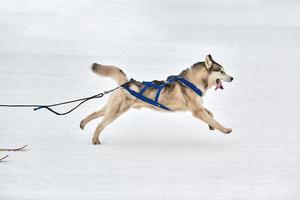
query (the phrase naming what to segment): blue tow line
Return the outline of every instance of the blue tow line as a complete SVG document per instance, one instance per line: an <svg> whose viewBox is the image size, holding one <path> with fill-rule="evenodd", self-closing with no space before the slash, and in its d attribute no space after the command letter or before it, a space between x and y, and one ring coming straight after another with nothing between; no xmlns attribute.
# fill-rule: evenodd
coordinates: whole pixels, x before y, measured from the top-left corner
<svg viewBox="0 0 300 200"><path fill-rule="evenodd" d="M125 89L132 95L139 99L152 105L168 111L172 111L171 109L163 105L158 102L160 95L161 91L165 88L164 87L176 81L178 81L188 87L200 96L202 96L203 95L201 90L196 86L192 83L186 79L182 77L178 76L170 76L165 83L159 84L158 84L154 82L147 82L145 81L141 83L145 85L144 86L140 91L141 92L137 92L131 89L129 86L130 81L122 86ZM146 97L143 95L144 93L148 88L153 88L157 89L156 95L154 100Z"/></svg>

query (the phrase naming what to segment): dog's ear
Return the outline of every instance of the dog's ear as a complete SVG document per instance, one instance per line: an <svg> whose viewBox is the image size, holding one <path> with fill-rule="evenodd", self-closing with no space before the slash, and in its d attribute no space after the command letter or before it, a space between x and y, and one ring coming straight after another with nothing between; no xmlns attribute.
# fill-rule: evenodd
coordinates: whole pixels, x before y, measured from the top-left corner
<svg viewBox="0 0 300 200"><path fill-rule="evenodd" d="M210 54L206 56L205 61L206 68L209 70L213 65L213 60Z"/></svg>

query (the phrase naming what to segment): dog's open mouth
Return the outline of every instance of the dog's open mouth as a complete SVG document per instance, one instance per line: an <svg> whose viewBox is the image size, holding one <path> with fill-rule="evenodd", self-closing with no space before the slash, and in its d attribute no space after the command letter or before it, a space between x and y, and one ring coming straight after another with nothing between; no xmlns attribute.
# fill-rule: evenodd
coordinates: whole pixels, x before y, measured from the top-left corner
<svg viewBox="0 0 300 200"><path fill-rule="evenodd" d="M217 83L215 90L220 89L224 89L222 83L223 82L219 79L216 79L216 83Z"/></svg>

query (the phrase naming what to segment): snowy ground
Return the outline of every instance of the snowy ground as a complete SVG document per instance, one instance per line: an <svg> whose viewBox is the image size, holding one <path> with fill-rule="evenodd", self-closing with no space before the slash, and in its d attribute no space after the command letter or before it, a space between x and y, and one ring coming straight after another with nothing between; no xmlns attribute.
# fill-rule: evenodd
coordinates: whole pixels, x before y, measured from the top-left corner
<svg viewBox="0 0 300 200"><path fill-rule="evenodd" d="M91 137L97 122L90 123L83 132L79 128L80 120L103 104L107 97L86 104L74 113L64 117L55 116L45 111L34 112L30 109L12 109L0 108L1 131L0 136L0 148L29 144L27 151L11 153L9 158L0 164L0 200L91 199L173 199L254 200L300 200L300 111L299 107L300 53L299 1L248 1L228 0L219 2L190 0L184 1L122 1L62 0L34 1L1 0L0 5L0 104L13 103L52 103L92 95L116 86L112 80L98 77L90 71L89 66L94 62L119 65L129 76L141 80L163 79L169 75L177 73L194 63L202 60L209 52L236 80L226 85L224 91L210 91L205 98L205 105L214 112L216 119L228 127L233 128L233 133L229 135L209 131L207 126L187 113L164 114L145 110L131 110L104 130L100 147L91 145Z"/></svg>

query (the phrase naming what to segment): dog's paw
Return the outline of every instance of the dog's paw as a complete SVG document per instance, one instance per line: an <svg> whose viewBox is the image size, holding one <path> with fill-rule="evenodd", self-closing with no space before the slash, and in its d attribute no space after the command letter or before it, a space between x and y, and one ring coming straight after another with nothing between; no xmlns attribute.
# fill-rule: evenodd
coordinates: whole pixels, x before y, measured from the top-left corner
<svg viewBox="0 0 300 200"><path fill-rule="evenodd" d="M228 134L232 132L232 129L230 128L225 128L225 131L224 129L223 133Z"/></svg>
<svg viewBox="0 0 300 200"><path fill-rule="evenodd" d="M208 126L210 130L215 130L215 128L213 128L213 127L209 125L210 126Z"/></svg>
<svg viewBox="0 0 300 200"><path fill-rule="evenodd" d="M85 126L85 123L83 119L80 123L80 128L83 130Z"/></svg>
<svg viewBox="0 0 300 200"><path fill-rule="evenodd" d="M99 139L97 138L93 138L92 140L92 144L96 145L100 145L101 144Z"/></svg>

